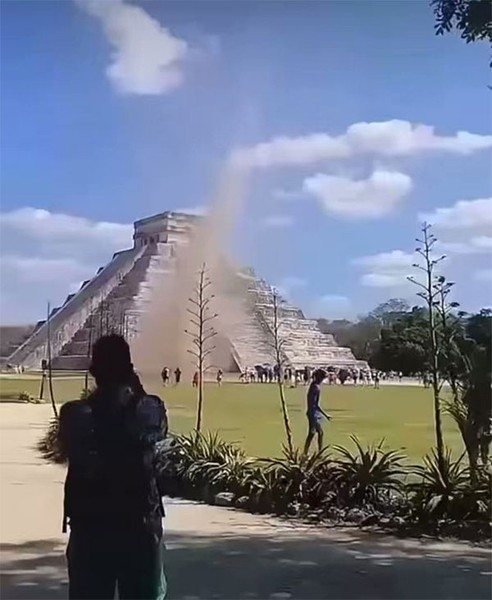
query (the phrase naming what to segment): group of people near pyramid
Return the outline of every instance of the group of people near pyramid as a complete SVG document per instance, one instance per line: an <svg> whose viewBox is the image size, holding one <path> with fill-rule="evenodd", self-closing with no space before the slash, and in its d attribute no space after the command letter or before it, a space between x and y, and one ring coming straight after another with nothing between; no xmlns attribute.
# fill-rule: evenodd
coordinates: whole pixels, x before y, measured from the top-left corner
<svg viewBox="0 0 492 600"><path fill-rule="evenodd" d="M284 384L293 387L303 384L308 385L312 379L312 374L316 371L316 367L305 366L302 370L289 367L283 368L276 365L272 366L268 365L257 365L254 367L247 367L239 374L239 381L243 383L269 383L276 382L280 379ZM381 380L385 375L374 369L364 369L344 367L326 367L326 382L333 385L338 384L344 385L347 382L357 385L374 385L378 387ZM401 381L401 373L399 377Z"/></svg>
<svg viewBox="0 0 492 600"><path fill-rule="evenodd" d="M164 366L161 372L161 376L162 382L165 387L172 383L171 378L171 372L168 366ZM174 385L179 385L181 381L182 373L181 369L177 366L174 371ZM195 370L193 374L191 383L193 387L197 387L199 384L199 371ZM221 386L223 379L223 373L222 369L217 369L216 374L216 381L219 386Z"/></svg>

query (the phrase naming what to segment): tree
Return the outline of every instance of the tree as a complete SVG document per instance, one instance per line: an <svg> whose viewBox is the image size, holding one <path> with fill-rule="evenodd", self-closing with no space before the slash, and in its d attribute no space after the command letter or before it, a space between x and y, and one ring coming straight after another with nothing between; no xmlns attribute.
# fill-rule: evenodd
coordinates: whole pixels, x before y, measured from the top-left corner
<svg viewBox="0 0 492 600"><path fill-rule="evenodd" d="M272 331L273 337L272 344L275 356L277 375L277 382L287 444L290 455L293 451L293 444L292 433L285 395L283 379L283 369L285 365L284 352L283 348L286 341L282 338L281 331L281 322L280 318L281 300L276 290L273 290L273 316Z"/></svg>
<svg viewBox="0 0 492 600"><path fill-rule="evenodd" d="M369 316L379 320L384 325L391 324L396 319L404 313L408 312L410 310L410 306L406 300L398 298L392 298L387 301L378 305L375 309L370 312Z"/></svg>
<svg viewBox="0 0 492 600"><path fill-rule="evenodd" d="M379 320L373 317L368 315L355 322L344 320L335 320L330 322L325 319L319 319L318 324L322 332L333 335L338 345L351 348L356 358L361 360L365 360L372 364L372 359L378 348L380 339L381 324Z"/></svg>
<svg viewBox="0 0 492 600"><path fill-rule="evenodd" d="M428 357L427 311L419 307L415 307L410 311L403 313L388 326L381 328L379 343L371 358L371 364L379 370L401 372L406 375L429 370Z"/></svg>
<svg viewBox="0 0 492 600"><path fill-rule="evenodd" d="M431 0L436 20L435 28L438 35L442 35L455 29L461 32L461 36L467 43L474 42L478 40L489 40L492 44L492 0Z"/></svg>
<svg viewBox="0 0 492 600"><path fill-rule="evenodd" d="M190 315L190 322L194 329L185 331L191 338L193 347L187 351L194 357L198 375L197 402L197 410L196 431L201 432L204 389L203 385L204 379L204 374L209 367L208 360L215 347L211 345L211 341L217 334L211 323L218 315L210 311L210 305L214 297L210 292L211 283L205 262L203 263L198 273L198 280L191 296L188 300L191 307L186 310Z"/></svg>
<svg viewBox="0 0 492 600"><path fill-rule="evenodd" d="M466 335L475 341L479 345L485 348L489 355L492 354L492 309L481 309L479 312L468 317L466 324Z"/></svg>
<svg viewBox="0 0 492 600"><path fill-rule="evenodd" d="M459 31L462 39L468 43L483 40L487 40L492 44L492 0L431 0L431 3L436 21L435 28L437 35L442 35L455 29ZM492 59L489 65L492 66Z"/></svg>
<svg viewBox="0 0 492 600"><path fill-rule="evenodd" d="M445 405L447 412L453 417L462 437L468 459L472 482L476 482L480 461L484 466L488 461L491 437L490 424L492 408L491 401L492 368L491 357L492 316L485 310L468 318L464 327L461 322L456 326L457 319L463 319L466 313L459 313L458 318L451 313L458 303L447 303L447 297L453 285L441 277L439 283L440 294L437 309L441 321L442 353L440 362L442 371L451 387L451 399ZM476 338L469 335L470 330Z"/></svg>
<svg viewBox="0 0 492 600"><path fill-rule="evenodd" d="M438 286L439 279L436 273L436 267L446 257L443 255L436 259L433 252L437 239L432 233L430 224L424 223L421 228L422 238L415 239L419 245L415 250L423 258L423 264L417 264L412 265L426 275L423 283L411 276L407 278L422 290L416 294L425 301L427 309L427 325L428 341L427 350L434 401L434 414L437 456L440 468L444 468L444 444L443 440L440 395L442 384L439 371L439 352L435 314L435 304L440 292Z"/></svg>

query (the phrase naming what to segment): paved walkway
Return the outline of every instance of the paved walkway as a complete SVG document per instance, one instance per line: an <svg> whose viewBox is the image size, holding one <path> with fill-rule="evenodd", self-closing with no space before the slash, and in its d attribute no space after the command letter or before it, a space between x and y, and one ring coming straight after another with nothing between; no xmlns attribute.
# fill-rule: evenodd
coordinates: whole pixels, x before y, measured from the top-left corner
<svg viewBox="0 0 492 600"><path fill-rule="evenodd" d="M404 540L347 529L318 530L236 511L200 505L184 501L169 501L167 523L167 566L170 598L181 599L216 598L356 598L483 599L491 597L490 552L467 545ZM43 463L32 449L50 417L49 407L42 405L0 405L1 495L1 533L2 599L48 599L67 598L64 556L65 539L61 532L61 509L63 469Z"/></svg>

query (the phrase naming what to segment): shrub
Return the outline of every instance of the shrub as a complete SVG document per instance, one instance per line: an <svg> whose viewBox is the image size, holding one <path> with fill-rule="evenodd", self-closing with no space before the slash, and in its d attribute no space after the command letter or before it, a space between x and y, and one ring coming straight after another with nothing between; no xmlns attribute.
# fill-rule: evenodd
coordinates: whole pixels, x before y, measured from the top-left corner
<svg viewBox="0 0 492 600"><path fill-rule="evenodd" d="M225 462L211 465L208 472L209 478L209 482L215 492L224 491L232 492L236 495L240 495L244 488L244 482L251 470L254 464L254 460L246 457L242 451L237 452L235 447L232 452L226 454L225 458Z"/></svg>
<svg viewBox="0 0 492 600"><path fill-rule="evenodd" d="M292 503L306 504L313 508L320 506L326 500L333 487L332 472L333 463L329 457L326 448L311 455L307 454L298 449L291 450L284 446L283 451L283 458L277 459L266 459L261 461L270 477L270 481L278 488L277 494L282 501L281 504L287 506Z"/></svg>
<svg viewBox="0 0 492 600"><path fill-rule="evenodd" d="M373 445L363 448L356 436L350 436L356 447L356 452L352 453L349 449L339 446L335 447L341 458L334 463L333 470L333 478L339 491L339 501L348 505L368 505L377 506L389 492L401 492L403 488L403 482L402 477L406 472L402 464L404 455L394 450L383 450L384 440L380 441L377 445Z"/></svg>
<svg viewBox="0 0 492 600"><path fill-rule="evenodd" d="M489 467L484 467L478 470L476 483L472 485L473 501L476 502L476 517L490 523L492 512L492 473Z"/></svg>
<svg viewBox="0 0 492 600"><path fill-rule="evenodd" d="M51 462L58 464L62 464L66 463L67 459L62 450L59 441L58 432L59 434L59 423L58 418L53 418L50 423L45 433L37 444L37 450L41 453L42 457Z"/></svg>
<svg viewBox="0 0 492 600"><path fill-rule="evenodd" d="M170 436L158 446L157 464L161 491L167 495L199 499L211 502L217 492L232 492L241 505L254 512L282 514L314 513L313 517L327 516L343 522L348 520L362 523L383 524L381 517L385 516L386 524L411 533L426 531L435 532L438 525L440 533L476 538L490 536L491 486L491 472L481 469L475 482L471 484L468 470L462 463L462 456L455 461L447 449L444 464L440 467L435 450L424 458L424 463L412 469L419 479L405 486L403 475L408 472L402 465L403 455L393 450L384 450L382 441L364 448L356 437L352 437L356 451L337 446L338 459L334 460L326 449L308 456L297 449L290 451L284 446L281 458L255 460L247 457L242 449L221 439L218 435L193 432L187 435ZM58 420L54 419L37 447L45 459L61 464L65 462L58 440Z"/></svg>
<svg viewBox="0 0 492 600"><path fill-rule="evenodd" d="M179 438L170 434L163 443L159 444L156 463L158 474L160 488L166 495L173 496L184 496L183 488L182 468L184 457L184 452L181 446Z"/></svg>
<svg viewBox="0 0 492 600"><path fill-rule="evenodd" d="M472 519L488 519L490 515L490 499L491 493L490 482L490 473L484 469L480 471L476 483L472 484L470 480L469 468L463 465L464 452L457 460L453 459L451 451L446 449L442 466L438 458L437 452L434 448L430 454L424 457L423 465L414 466L414 471L419 477L419 481L409 485L409 490L414 493L411 499L413 508L418 519L422 521L435 521L446 518L455 520Z"/></svg>
<svg viewBox="0 0 492 600"><path fill-rule="evenodd" d="M25 391L18 394L18 400L22 402L33 403L39 404L40 400L36 398L35 398L30 394Z"/></svg>
<svg viewBox="0 0 492 600"><path fill-rule="evenodd" d="M87 400L94 390L90 388L83 388L80 393L79 399L82 400Z"/></svg>
<svg viewBox="0 0 492 600"><path fill-rule="evenodd" d="M163 486L168 485L175 488L180 488L182 493L189 497L207 498L212 494L222 491L241 492L246 474L253 461L247 458L242 449L219 438L217 434L194 433L176 437L174 445L161 453L160 461Z"/></svg>
<svg viewBox="0 0 492 600"><path fill-rule="evenodd" d="M278 480L276 471L267 469L259 463L252 465L251 469L246 473L242 483L243 493L249 497L247 507L254 512L267 513L276 512L280 513L285 511L287 506L283 492L284 489L282 483Z"/></svg>

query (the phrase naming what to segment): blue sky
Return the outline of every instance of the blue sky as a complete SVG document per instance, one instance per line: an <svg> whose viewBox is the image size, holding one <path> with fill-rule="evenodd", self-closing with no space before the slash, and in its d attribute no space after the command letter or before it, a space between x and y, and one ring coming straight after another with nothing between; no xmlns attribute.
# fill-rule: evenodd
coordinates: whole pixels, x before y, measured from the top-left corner
<svg viewBox="0 0 492 600"><path fill-rule="evenodd" d="M241 2L136 2L87 0L48 2L2 1L1 38L1 322L19 323L43 317L47 298L56 303L129 242L132 221L163 210L204 206L209 202L222 167L234 149L241 147L250 169L248 196L234 236L234 254L284 291L309 314L329 317L356 316L391 296L414 297L405 280L415 259L412 255L420 217L427 215L448 256L445 272L457 282L455 297L469 310L491 304L492 266L491 133L489 48L484 44L467 45L455 35L435 37L432 11L425 1Z"/></svg>

